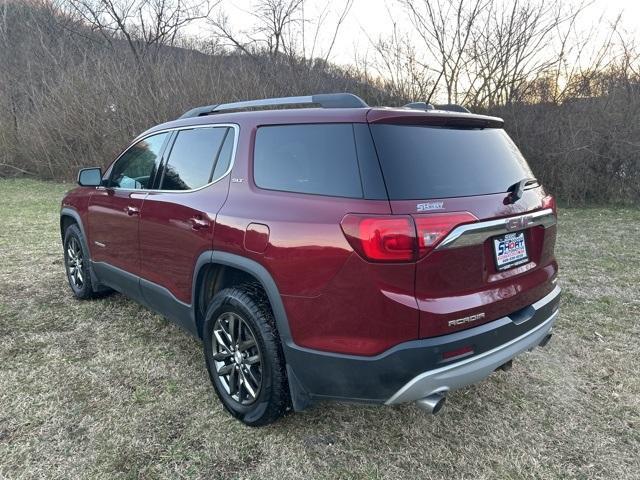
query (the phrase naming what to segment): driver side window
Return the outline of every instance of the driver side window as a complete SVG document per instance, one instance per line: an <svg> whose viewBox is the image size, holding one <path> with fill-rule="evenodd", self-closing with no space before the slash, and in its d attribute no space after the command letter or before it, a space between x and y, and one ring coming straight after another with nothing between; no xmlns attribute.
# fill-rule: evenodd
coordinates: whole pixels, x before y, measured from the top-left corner
<svg viewBox="0 0 640 480"><path fill-rule="evenodd" d="M108 186L113 188L134 189L147 189L151 188L161 159L160 154L168 133L162 133L145 138L128 149L118 160L113 167Z"/></svg>

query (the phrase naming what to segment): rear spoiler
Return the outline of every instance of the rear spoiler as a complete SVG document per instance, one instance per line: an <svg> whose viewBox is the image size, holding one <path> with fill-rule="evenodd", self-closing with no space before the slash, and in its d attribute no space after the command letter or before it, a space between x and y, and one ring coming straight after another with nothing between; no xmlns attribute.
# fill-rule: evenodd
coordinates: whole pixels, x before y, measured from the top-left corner
<svg viewBox="0 0 640 480"><path fill-rule="evenodd" d="M448 127L473 128L504 128L504 120L497 117L487 116L455 111L450 111L430 110L422 111L410 108L402 109L392 109L372 108L367 115L367 122L372 123L400 124L413 125L426 125Z"/></svg>

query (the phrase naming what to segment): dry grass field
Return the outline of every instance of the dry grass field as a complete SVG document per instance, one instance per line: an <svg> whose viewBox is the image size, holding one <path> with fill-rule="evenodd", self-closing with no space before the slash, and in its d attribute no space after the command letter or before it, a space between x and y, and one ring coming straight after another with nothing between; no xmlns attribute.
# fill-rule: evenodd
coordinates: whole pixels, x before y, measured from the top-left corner
<svg viewBox="0 0 640 480"><path fill-rule="evenodd" d="M199 342L162 318L118 294L87 302L73 300L64 277L58 222L59 201L69 185L20 180L0 180L0 479L35 478L167 478L260 478L389 479L426 478L582 478L640 479L640 209L561 209L558 251L564 295L559 323L550 345L519 358L510 372L498 372L482 383L451 394L442 414L430 417L411 405L392 408L325 403L261 429L248 429L225 413L210 387Z"/></svg>

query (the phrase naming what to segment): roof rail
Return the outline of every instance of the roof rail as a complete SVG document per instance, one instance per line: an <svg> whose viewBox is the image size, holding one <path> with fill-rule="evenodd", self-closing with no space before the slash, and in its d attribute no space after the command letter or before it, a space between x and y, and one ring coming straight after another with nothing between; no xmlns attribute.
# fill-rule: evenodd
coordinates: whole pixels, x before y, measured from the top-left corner
<svg viewBox="0 0 640 480"><path fill-rule="evenodd" d="M300 96L273 98L235 102L223 104L215 104L206 106L198 107L188 111L178 118L182 119L201 116L227 111L259 107L264 107L294 105L304 105L317 104L324 108L361 108L369 106L363 100L354 94L346 93L335 93L331 94L320 94L305 96Z"/></svg>
<svg viewBox="0 0 640 480"><path fill-rule="evenodd" d="M425 102L414 102L404 105L404 108L408 108L420 110L440 110L456 112L467 113L471 113L468 109L460 105L454 104L444 104L436 105L428 104Z"/></svg>

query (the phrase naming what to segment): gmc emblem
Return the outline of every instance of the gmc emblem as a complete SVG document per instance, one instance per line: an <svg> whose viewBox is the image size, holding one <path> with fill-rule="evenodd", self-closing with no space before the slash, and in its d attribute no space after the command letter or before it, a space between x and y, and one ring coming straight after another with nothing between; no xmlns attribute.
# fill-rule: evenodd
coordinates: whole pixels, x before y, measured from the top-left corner
<svg viewBox="0 0 640 480"><path fill-rule="evenodd" d="M507 230L521 230L525 228L533 222L533 216L531 215L524 216L507 219L505 223Z"/></svg>

